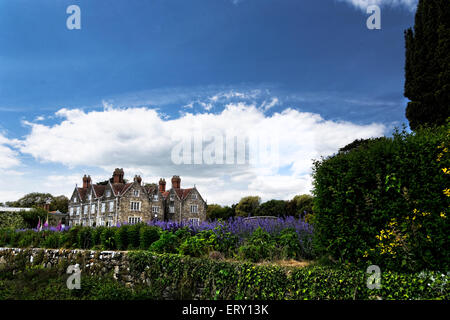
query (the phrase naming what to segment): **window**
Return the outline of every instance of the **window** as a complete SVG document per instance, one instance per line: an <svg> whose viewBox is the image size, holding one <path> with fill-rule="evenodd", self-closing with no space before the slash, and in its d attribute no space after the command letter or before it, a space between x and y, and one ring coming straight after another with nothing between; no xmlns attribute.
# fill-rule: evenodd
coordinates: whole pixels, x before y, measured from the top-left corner
<svg viewBox="0 0 450 320"><path fill-rule="evenodd" d="M109 204L109 212L113 212L114 210L114 201L110 201Z"/></svg>
<svg viewBox="0 0 450 320"><path fill-rule="evenodd" d="M135 201L131 201L130 210L133 211L141 211L141 202Z"/></svg>
<svg viewBox="0 0 450 320"><path fill-rule="evenodd" d="M169 206L169 213L174 213L175 211L175 210L174 206Z"/></svg>
<svg viewBox="0 0 450 320"><path fill-rule="evenodd" d="M74 204L75 203L77 203L77 198L75 196L73 199Z"/></svg>
<svg viewBox="0 0 450 320"><path fill-rule="evenodd" d="M112 191L108 190L106 192L106 197L110 197L111 196L111 192Z"/></svg>
<svg viewBox="0 0 450 320"><path fill-rule="evenodd" d="M88 197L89 202L92 198L92 195L90 193L88 196Z"/></svg>
<svg viewBox="0 0 450 320"><path fill-rule="evenodd" d="M174 201L175 198L173 194L171 194L170 197L170 201Z"/></svg>
<svg viewBox="0 0 450 320"><path fill-rule="evenodd" d="M198 213L198 206L196 205L191 205L191 213Z"/></svg>
<svg viewBox="0 0 450 320"><path fill-rule="evenodd" d="M106 203L102 203L101 206L101 213L105 213L106 209Z"/></svg>
<svg viewBox="0 0 450 320"><path fill-rule="evenodd" d="M74 212L74 208L72 207L70 208L69 209L69 215L72 216Z"/></svg>
<svg viewBox="0 0 450 320"><path fill-rule="evenodd" d="M77 215L79 215L81 211L81 207L77 207L76 210Z"/></svg>
<svg viewBox="0 0 450 320"><path fill-rule="evenodd" d="M97 205L93 204L91 206L91 213L95 213L96 211L96 206Z"/></svg>
<svg viewBox="0 0 450 320"><path fill-rule="evenodd" d="M197 194L195 193L193 194L192 195L192 199L197 199Z"/></svg>
<svg viewBox="0 0 450 320"><path fill-rule="evenodd" d="M83 213L86 214L88 213L88 205L84 205L83 209Z"/></svg>
<svg viewBox="0 0 450 320"><path fill-rule="evenodd" d="M154 194L156 195L153 195L153 201L158 201L158 194Z"/></svg>
<svg viewBox="0 0 450 320"><path fill-rule="evenodd" d="M133 224L140 223L141 221L141 217L129 216L128 218L128 222L129 224Z"/></svg>
<svg viewBox="0 0 450 320"><path fill-rule="evenodd" d="M135 197L139 197L139 190L134 190L133 194L134 194Z"/></svg>
<svg viewBox="0 0 450 320"><path fill-rule="evenodd" d="M152 208L152 212L155 213L159 213L159 211L160 207L158 206L153 206Z"/></svg>
<svg viewBox="0 0 450 320"><path fill-rule="evenodd" d="M198 226L199 224L199 218L190 218L189 221L193 226Z"/></svg>

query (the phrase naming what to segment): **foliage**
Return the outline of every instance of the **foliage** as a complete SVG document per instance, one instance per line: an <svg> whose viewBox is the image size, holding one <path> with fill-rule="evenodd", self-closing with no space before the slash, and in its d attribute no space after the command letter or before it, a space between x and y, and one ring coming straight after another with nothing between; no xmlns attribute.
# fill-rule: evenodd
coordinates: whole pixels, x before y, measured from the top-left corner
<svg viewBox="0 0 450 320"><path fill-rule="evenodd" d="M258 262L262 260L268 260L272 259L275 255L276 248L274 239L272 238L270 234L259 227L259 228L254 231L249 239L247 244L239 247L239 253L241 257L247 260L254 262Z"/></svg>
<svg viewBox="0 0 450 320"><path fill-rule="evenodd" d="M43 225L47 217L48 213L45 209L39 208L36 207L29 211L22 211L20 212L27 228L35 228L38 224L40 218L41 224Z"/></svg>
<svg viewBox="0 0 450 320"><path fill-rule="evenodd" d="M49 207L50 211L54 211L58 210L63 213L68 213L68 206L69 200L65 195L58 196L54 196L48 193L42 193L34 192L26 195L16 201L11 202L7 202L7 206L8 205L12 207L30 208L34 208L41 207L49 202ZM36 224L32 226L35 227L37 223L36 220Z"/></svg>
<svg viewBox="0 0 450 320"><path fill-rule="evenodd" d="M26 226L25 222L21 213L19 212L0 212L0 228L15 228L13 229L25 228Z"/></svg>
<svg viewBox="0 0 450 320"><path fill-rule="evenodd" d="M225 220L226 220L235 216L235 205L231 206L233 207L225 206L223 207L217 204L210 204L207 206L206 215L208 220L212 221L220 219Z"/></svg>
<svg viewBox="0 0 450 320"><path fill-rule="evenodd" d="M315 162L314 167L314 192L315 196L314 231L314 241L317 252L343 262L364 263L368 262L396 269L424 270L448 270L450 258L447 250L441 250L450 246L447 233L449 229L448 220L441 217L441 213L448 214L450 201L443 192L448 178L442 174L442 165L450 160L436 161L441 146L447 135L448 126L435 129L421 129L414 133L395 132L392 138L383 138L374 140L361 147ZM382 230L392 232L389 236L397 241L388 243L396 248L396 255L386 254L376 236L380 236ZM400 242L406 241L407 236L407 247Z"/></svg>
<svg viewBox="0 0 450 320"><path fill-rule="evenodd" d="M162 231L159 239L151 244L149 250L152 251L159 253L176 253L179 245L180 244L180 240L176 235L169 231Z"/></svg>
<svg viewBox="0 0 450 320"><path fill-rule="evenodd" d="M297 195L291 200L286 202L286 215L293 216L297 218L305 218L312 214L313 212L313 202L314 198L310 195L305 194L303 195Z"/></svg>
<svg viewBox="0 0 450 320"><path fill-rule="evenodd" d="M141 227L140 232L140 248L143 249L148 249L153 242L157 241L160 237L159 232L160 234L159 228L152 226L145 226L145 225Z"/></svg>
<svg viewBox="0 0 450 320"><path fill-rule="evenodd" d="M261 198L258 196L250 196L242 198L236 206L235 210L236 216L245 217L249 216L253 216L256 212L261 202Z"/></svg>
<svg viewBox="0 0 450 320"><path fill-rule="evenodd" d="M410 28L405 33L406 60L405 65L405 86L404 95L411 100L407 106L406 113L411 129L416 130L421 126L443 125L450 114L450 54L450 11L448 7L448 0L420 0L416 11L414 31Z"/></svg>
<svg viewBox="0 0 450 320"><path fill-rule="evenodd" d="M129 243L130 239L129 238L129 232L130 226L128 225L122 225L122 226L116 229L115 236L115 240L116 248L119 250L127 250L128 248Z"/></svg>
<svg viewBox="0 0 450 320"><path fill-rule="evenodd" d="M276 217L281 216L285 216L286 214L286 202L282 200L270 200L268 201L263 203L255 210L254 215L257 216L274 216Z"/></svg>

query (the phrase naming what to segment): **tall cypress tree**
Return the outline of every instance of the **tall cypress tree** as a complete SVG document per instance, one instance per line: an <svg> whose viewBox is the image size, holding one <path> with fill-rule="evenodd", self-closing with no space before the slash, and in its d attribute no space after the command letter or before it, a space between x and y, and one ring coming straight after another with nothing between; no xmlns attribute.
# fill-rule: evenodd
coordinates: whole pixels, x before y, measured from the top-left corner
<svg viewBox="0 0 450 320"><path fill-rule="evenodd" d="M414 32L411 28L405 31L406 60L405 65L405 97L410 99L406 109L406 113L411 129L415 130L422 126L442 125L450 115L450 0L419 0L415 18Z"/></svg>

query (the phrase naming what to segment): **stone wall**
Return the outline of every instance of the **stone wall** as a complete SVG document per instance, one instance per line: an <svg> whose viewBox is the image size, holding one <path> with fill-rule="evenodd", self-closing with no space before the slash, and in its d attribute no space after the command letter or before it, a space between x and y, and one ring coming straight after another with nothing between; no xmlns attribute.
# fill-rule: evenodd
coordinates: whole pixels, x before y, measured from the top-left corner
<svg viewBox="0 0 450 320"><path fill-rule="evenodd" d="M136 281L140 281L139 277L133 277L130 273L128 254L126 251L102 251L67 249L52 249L32 248L28 249L12 248L0 248L0 271L6 267L13 268L13 272L21 270L26 266L35 266L40 265L46 268L58 268L65 271L69 265L78 265L81 271L81 276L85 274L101 276L105 276L109 275L131 287Z"/></svg>

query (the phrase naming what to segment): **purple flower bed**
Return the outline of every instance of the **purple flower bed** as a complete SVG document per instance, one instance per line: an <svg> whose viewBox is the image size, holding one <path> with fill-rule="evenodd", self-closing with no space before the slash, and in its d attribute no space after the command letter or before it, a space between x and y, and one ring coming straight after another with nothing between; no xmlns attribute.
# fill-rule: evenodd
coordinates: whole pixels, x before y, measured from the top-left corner
<svg viewBox="0 0 450 320"><path fill-rule="evenodd" d="M291 217L271 219L247 219L240 217L235 218L231 218L227 221L216 221L210 222L208 221L202 222L198 225L193 225L188 222L162 221L151 221L146 224L153 226L157 226L163 230L172 231L172 232L185 227L189 228L194 234L205 230L216 230L218 228L236 235L241 239L247 238L255 230L259 227L272 235L275 235L288 228L294 228L301 238L308 238L312 236L313 230L312 225L309 224L302 220Z"/></svg>

